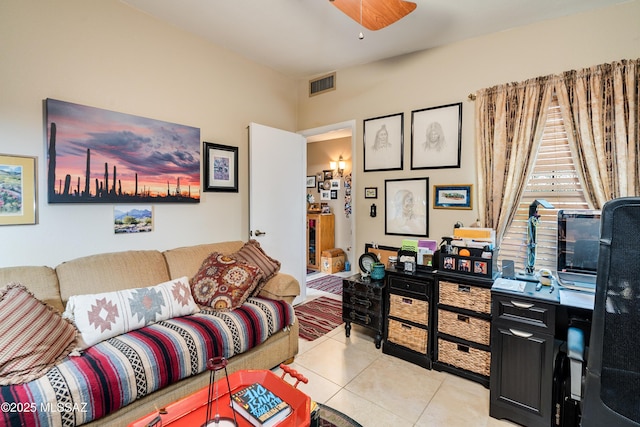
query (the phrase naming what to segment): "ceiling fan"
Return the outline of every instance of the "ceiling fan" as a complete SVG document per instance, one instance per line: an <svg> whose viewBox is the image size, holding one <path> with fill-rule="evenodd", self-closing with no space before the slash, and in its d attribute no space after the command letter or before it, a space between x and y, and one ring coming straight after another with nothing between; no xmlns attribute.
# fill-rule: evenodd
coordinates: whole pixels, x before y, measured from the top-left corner
<svg viewBox="0 0 640 427"><path fill-rule="evenodd" d="M355 21L371 31L375 31L386 27L398 21L416 9L416 3L402 0L330 0L330 2L344 13Z"/></svg>

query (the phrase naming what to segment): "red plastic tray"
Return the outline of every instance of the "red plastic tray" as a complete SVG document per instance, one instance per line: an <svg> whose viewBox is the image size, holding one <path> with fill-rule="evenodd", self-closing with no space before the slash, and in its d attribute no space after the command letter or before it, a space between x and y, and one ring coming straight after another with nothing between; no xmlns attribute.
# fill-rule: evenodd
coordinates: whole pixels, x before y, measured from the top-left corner
<svg viewBox="0 0 640 427"><path fill-rule="evenodd" d="M268 388L290 405L294 411L277 425L280 427L295 426L310 426L310 418L311 398L271 371L267 370L242 370L229 375L229 381L232 393L241 388L257 382ZM191 395L167 406L161 415L157 411L129 424L129 427L145 427L159 416L162 420L156 425L166 427L197 427L202 426L205 422L207 408L208 386ZM217 390L220 396L217 411L221 417L233 418L232 410L229 405L230 395L225 377L222 376L215 381L214 394ZM251 423L238 413L236 413L236 419L240 427L252 427ZM212 413L216 415L216 403L212 402Z"/></svg>

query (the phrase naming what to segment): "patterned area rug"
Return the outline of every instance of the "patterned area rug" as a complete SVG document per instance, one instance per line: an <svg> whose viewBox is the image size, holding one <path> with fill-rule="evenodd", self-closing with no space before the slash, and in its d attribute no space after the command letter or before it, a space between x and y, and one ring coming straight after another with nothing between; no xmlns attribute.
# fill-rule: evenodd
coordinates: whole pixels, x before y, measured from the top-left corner
<svg viewBox="0 0 640 427"><path fill-rule="evenodd" d="M308 341L312 341L324 335L342 324L342 302L324 296L294 307L295 313L298 318L300 327L299 336Z"/></svg>
<svg viewBox="0 0 640 427"><path fill-rule="evenodd" d="M330 275L326 275L319 278L308 280L306 284L307 287L327 292L338 295L342 295L342 284L343 278L339 276Z"/></svg>
<svg viewBox="0 0 640 427"><path fill-rule="evenodd" d="M318 404L320 411L320 419L317 427L362 427L360 424L346 415L334 409L324 405Z"/></svg>

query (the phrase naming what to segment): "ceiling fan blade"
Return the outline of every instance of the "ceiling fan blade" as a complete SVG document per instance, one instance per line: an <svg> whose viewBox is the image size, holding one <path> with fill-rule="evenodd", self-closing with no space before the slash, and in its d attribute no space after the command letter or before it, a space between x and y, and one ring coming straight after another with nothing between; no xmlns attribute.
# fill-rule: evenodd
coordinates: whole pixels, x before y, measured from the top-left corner
<svg viewBox="0 0 640 427"><path fill-rule="evenodd" d="M401 19L416 9L416 3L408 1L401 0L330 0L331 3L352 19L366 28L372 31L376 31L394 23ZM362 1L362 16L361 13L361 1Z"/></svg>

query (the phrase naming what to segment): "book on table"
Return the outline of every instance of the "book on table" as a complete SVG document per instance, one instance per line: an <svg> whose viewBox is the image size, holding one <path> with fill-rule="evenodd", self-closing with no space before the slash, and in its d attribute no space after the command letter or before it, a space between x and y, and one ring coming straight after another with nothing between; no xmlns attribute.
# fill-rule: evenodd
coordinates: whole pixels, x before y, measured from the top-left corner
<svg viewBox="0 0 640 427"><path fill-rule="evenodd" d="M255 426L260 427L269 427L274 425L286 418L292 411L291 406L267 388L258 383L254 383L232 394L231 398L232 404L234 409Z"/></svg>

